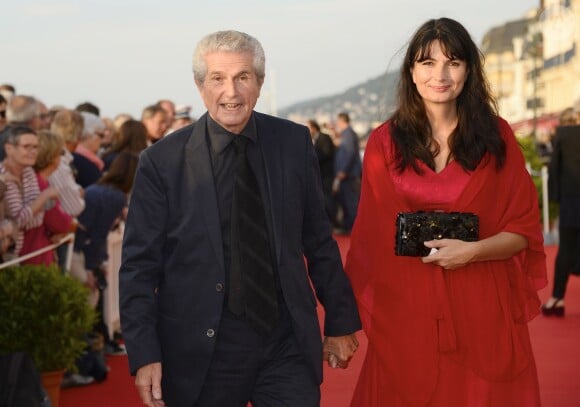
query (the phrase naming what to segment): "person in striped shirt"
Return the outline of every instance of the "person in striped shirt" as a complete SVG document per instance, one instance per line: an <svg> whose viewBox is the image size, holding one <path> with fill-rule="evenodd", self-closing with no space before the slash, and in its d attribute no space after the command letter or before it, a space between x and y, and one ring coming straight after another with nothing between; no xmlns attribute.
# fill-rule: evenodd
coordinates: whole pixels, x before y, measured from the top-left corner
<svg viewBox="0 0 580 407"><path fill-rule="evenodd" d="M23 244L24 231L42 225L44 214L44 209L58 198L58 192L56 188L50 187L40 192L35 172L33 168L37 158L39 145L36 133L32 128L16 126L9 130L4 148L6 156L0 164L0 173L9 173L15 177L6 182L7 187L4 199L7 207L7 215L14 220L18 229L15 236L15 242L14 255L18 256Z"/></svg>

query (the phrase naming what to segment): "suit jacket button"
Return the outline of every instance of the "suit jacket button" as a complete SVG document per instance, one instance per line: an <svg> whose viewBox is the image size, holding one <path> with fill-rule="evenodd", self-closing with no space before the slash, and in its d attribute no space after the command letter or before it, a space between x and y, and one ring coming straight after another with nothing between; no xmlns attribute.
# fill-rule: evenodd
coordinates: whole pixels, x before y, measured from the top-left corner
<svg viewBox="0 0 580 407"><path fill-rule="evenodd" d="M219 292L223 292L224 290L224 285L221 283L217 283L215 287L216 291Z"/></svg>
<svg viewBox="0 0 580 407"><path fill-rule="evenodd" d="M208 329L206 332L206 335L210 338L214 337L215 333L216 332L212 329Z"/></svg>

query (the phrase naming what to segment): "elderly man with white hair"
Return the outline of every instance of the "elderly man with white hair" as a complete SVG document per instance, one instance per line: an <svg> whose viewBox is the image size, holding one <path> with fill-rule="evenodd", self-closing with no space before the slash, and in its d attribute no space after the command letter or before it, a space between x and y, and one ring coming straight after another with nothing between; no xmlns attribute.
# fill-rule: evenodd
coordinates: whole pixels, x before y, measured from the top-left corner
<svg viewBox="0 0 580 407"><path fill-rule="evenodd" d="M4 148L10 127L22 126L30 128L35 131L45 128L43 120L42 111L43 104L35 98L31 96L21 95L15 95L7 103L5 112L6 126L4 130L0 134L0 160L3 160L6 156Z"/></svg>

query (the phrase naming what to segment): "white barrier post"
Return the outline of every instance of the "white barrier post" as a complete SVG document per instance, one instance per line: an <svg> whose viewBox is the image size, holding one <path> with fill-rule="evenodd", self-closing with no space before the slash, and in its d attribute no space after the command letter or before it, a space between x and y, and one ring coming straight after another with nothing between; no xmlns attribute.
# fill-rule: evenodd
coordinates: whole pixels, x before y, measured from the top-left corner
<svg viewBox="0 0 580 407"><path fill-rule="evenodd" d="M543 165L541 169L542 194L543 224L544 235L546 236L550 234L549 213L549 207L548 184L548 171L547 166Z"/></svg>
<svg viewBox="0 0 580 407"><path fill-rule="evenodd" d="M107 289L103 292L103 296L104 320L109 332L110 337L113 338L114 332L120 328L119 293L119 288L118 279L121 262L122 242L123 236L124 224L120 224L119 228L109 233L107 241L107 245L108 259L106 263L108 285Z"/></svg>
<svg viewBox="0 0 580 407"><path fill-rule="evenodd" d="M67 247L66 257L64 267L65 265L65 272L70 273L72 263L72 259L74 247L74 235L73 238L69 243Z"/></svg>

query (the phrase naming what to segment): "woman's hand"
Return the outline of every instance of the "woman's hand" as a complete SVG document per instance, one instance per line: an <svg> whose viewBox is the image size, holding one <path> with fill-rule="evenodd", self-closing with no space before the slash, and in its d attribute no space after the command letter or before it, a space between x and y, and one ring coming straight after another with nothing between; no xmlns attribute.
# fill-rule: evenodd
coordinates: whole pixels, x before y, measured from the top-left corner
<svg viewBox="0 0 580 407"><path fill-rule="evenodd" d="M455 239L441 239L424 242L424 246L438 250L431 254L422 258L422 263L432 263L445 269L452 270L462 267L473 261L476 257L477 251L477 242L467 242Z"/></svg>
<svg viewBox="0 0 580 407"><path fill-rule="evenodd" d="M19 185L21 184L21 180L10 172L6 172L2 174L3 177L3 181L7 183L10 182L11 182L15 183Z"/></svg>
<svg viewBox="0 0 580 407"><path fill-rule="evenodd" d="M58 189L52 186L51 186L41 191L39 197L43 197L42 198L45 202L50 199L58 199L59 194L58 193Z"/></svg>
<svg viewBox="0 0 580 407"><path fill-rule="evenodd" d="M58 190L54 187L51 186L41 191L37 198L29 205L34 215L38 214L42 210L47 210L53 208L54 204L46 206L47 202L52 201L58 199Z"/></svg>
<svg viewBox="0 0 580 407"><path fill-rule="evenodd" d="M431 263L442 267L445 269L456 269L476 261L504 260L513 256L528 246L528 241L524 236L510 232L500 232L500 233L479 241L473 242L466 242L455 239L443 239L424 242L426 247L438 249L434 253L422 258L423 263Z"/></svg>

